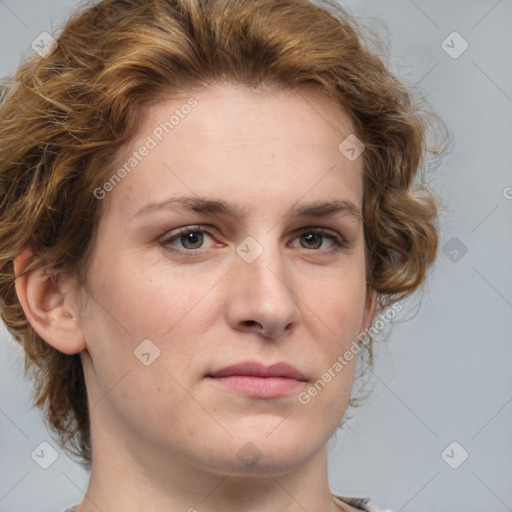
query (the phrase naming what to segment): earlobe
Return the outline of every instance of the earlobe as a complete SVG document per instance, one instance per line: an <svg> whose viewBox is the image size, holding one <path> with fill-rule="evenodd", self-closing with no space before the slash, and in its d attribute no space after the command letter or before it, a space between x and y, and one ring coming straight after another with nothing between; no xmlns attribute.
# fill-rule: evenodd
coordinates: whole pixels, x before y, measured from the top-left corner
<svg viewBox="0 0 512 512"><path fill-rule="evenodd" d="M45 267L37 264L37 258L30 248L26 248L14 259L14 271L16 276L15 287L18 298L28 320L33 328L47 343L63 353L72 354L80 352L86 349L86 344L78 322L78 312L70 284L71 278L67 277L49 277Z"/></svg>

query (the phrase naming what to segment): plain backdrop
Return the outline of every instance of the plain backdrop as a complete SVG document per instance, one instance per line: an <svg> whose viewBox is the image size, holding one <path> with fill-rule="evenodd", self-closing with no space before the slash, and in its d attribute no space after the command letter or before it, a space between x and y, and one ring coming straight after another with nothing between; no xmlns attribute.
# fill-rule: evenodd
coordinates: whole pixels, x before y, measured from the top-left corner
<svg viewBox="0 0 512 512"><path fill-rule="evenodd" d="M396 324L387 341L378 345L373 380L373 392L332 446L329 457L330 490L339 494L374 497L380 506L398 512L499 512L512 509L512 204L512 0L490 0L353 0L340 3L378 32L389 48L388 64L410 86L421 87L432 106L444 120L453 134L453 148L433 177L438 191L448 206L442 217L441 250L438 261L430 274L419 313L408 322ZM0 512L58 511L83 499L89 476L61 452L43 424L39 411L30 407L30 385L22 377L22 360L13 340L1 324L0 343ZM22 57L32 53L31 43L43 30L56 35L63 20L80 2L72 0L0 0L0 76L14 72ZM43 441L57 449L58 459L47 469L40 468L30 456ZM404 309L413 311L418 300L410 299Z"/></svg>

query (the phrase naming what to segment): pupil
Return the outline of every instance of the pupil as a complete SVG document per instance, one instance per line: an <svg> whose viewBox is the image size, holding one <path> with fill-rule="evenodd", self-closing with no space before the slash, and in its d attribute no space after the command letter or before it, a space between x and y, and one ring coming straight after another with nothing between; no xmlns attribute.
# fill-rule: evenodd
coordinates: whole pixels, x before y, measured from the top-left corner
<svg viewBox="0 0 512 512"><path fill-rule="evenodd" d="M184 235L184 245L187 246L187 244L196 244L201 241L201 237L196 233L187 233Z"/></svg>
<svg viewBox="0 0 512 512"><path fill-rule="evenodd" d="M316 236L317 238L317 235L312 233L308 235L306 235L307 242L311 247L311 243L309 242L313 242L313 245L317 246L315 245L314 240Z"/></svg>

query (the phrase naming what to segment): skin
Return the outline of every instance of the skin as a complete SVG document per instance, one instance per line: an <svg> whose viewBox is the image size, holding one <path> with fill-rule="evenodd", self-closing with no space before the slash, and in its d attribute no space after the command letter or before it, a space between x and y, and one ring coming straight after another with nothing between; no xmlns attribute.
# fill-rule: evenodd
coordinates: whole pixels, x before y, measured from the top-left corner
<svg viewBox="0 0 512 512"><path fill-rule="evenodd" d="M349 117L316 90L304 87L262 94L237 85L214 85L193 95L199 104L105 197L86 286L76 292L72 277L51 280L38 268L16 279L16 290L29 321L46 342L65 353L81 353L88 391L94 456L89 488L78 512L133 512L142 510L279 512L357 510L334 502L328 484L326 443L341 422L348 404L354 377L355 357L305 406L296 397L317 381L370 323L376 304L366 300L365 253L362 221L344 211L334 216L295 218L286 216L288 209L318 200L343 199L362 209L362 157L350 162L337 147L352 131ZM282 360L298 368L309 382L279 398L254 398L214 385L207 373L242 360L255 360L269 365ZM144 205L180 195L204 196L232 202L248 210L245 219L169 208L135 215ZM119 167L187 98L176 98L147 107L138 135L118 156ZM250 264L235 251L248 235L254 238L264 251ZM145 338L159 348L160 356L146 367L133 353ZM212 233L196 232L196 241L186 236L162 243L180 227L200 225ZM302 228L323 228L346 239L348 245L339 249L330 237L298 232ZM252 450L260 460L251 467L245 466L239 450ZM17 275L32 259L28 249L15 261Z"/></svg>

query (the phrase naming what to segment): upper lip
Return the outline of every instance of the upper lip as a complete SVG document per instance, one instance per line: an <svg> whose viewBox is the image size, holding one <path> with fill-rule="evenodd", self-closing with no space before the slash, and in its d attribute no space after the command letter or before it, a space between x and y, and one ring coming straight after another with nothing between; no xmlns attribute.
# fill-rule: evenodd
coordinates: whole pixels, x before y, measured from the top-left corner
<svg viewBox="0 0 512 512"><path fill-rule="evenodd" d="M292 378L301 381L306 381L305 377L298 369L287 363L281 362L268 366L266 366L258 362L250 361L245 361L231 365L210 373L208 376L213 377L225 377L237 375L267 377L281 377Z"/></svg>

